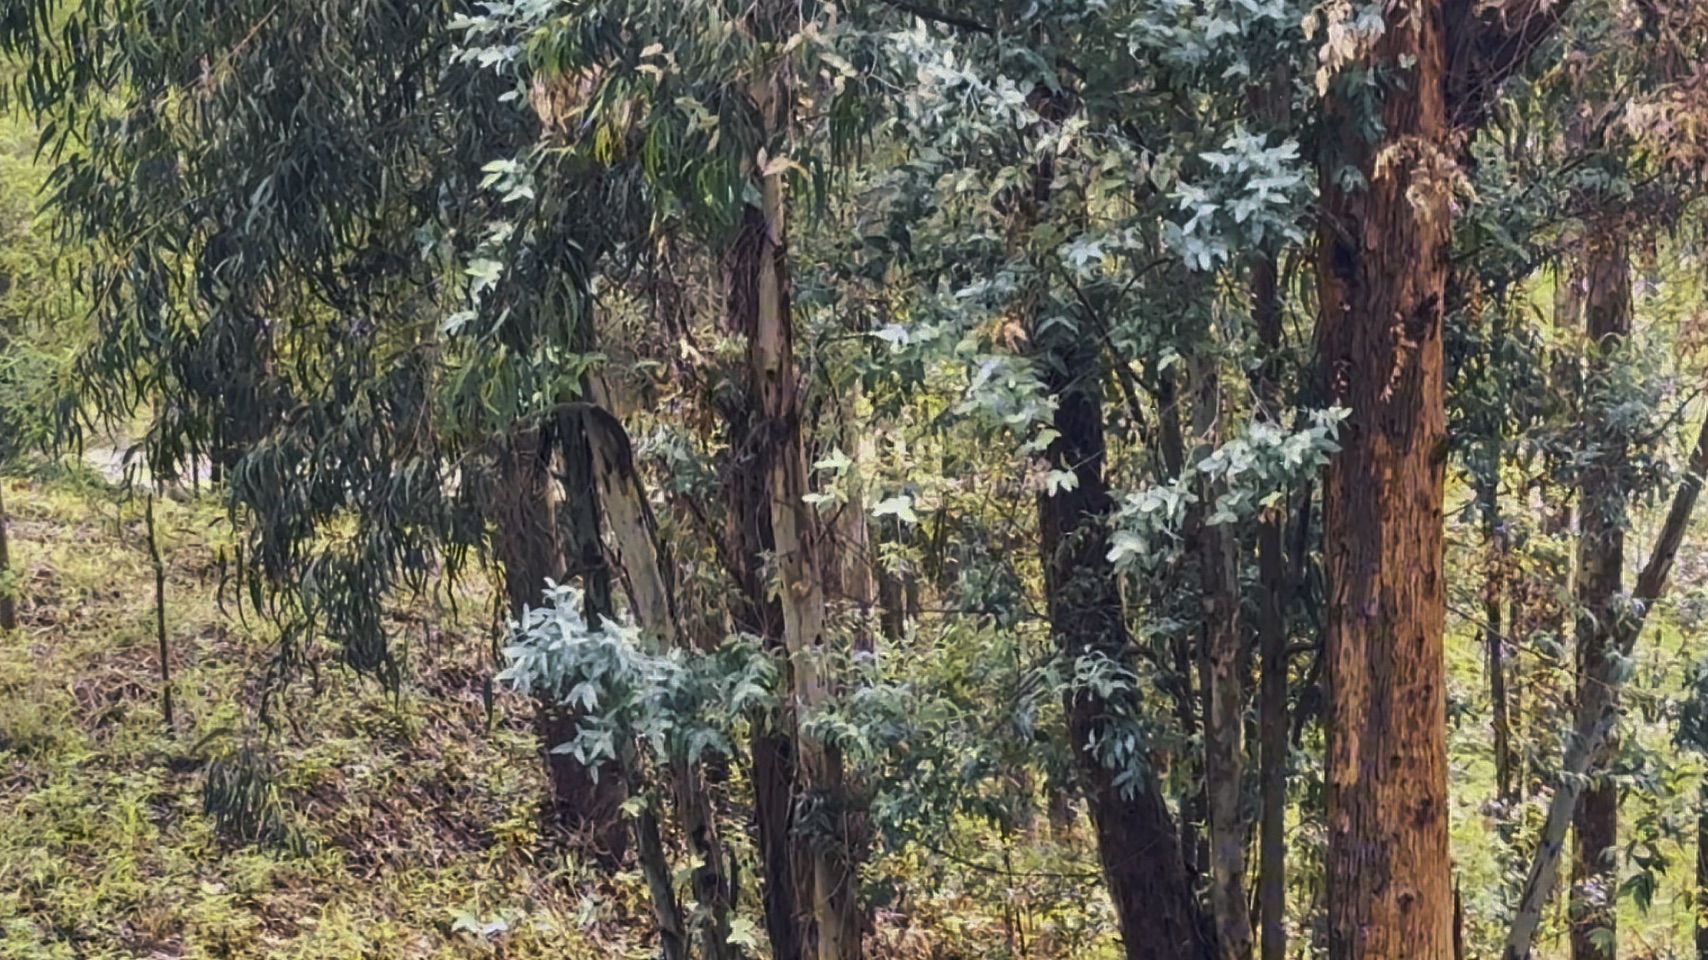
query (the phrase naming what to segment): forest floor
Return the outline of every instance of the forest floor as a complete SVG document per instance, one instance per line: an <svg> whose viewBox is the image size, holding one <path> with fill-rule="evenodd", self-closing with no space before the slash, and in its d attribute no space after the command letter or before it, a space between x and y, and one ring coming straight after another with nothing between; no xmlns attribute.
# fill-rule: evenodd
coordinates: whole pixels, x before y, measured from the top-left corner
<svg viewBox="0 0 1708 960"><path fill-rule="evenodd" d="M292 686L274 708L287 722L269 736L255 721L254 695L264 684L273 641L263 624L219 604L224 515L216 505L159 500L155 509L166 569L166 622L174 724L163 721L153 578L142 502L90 471L41 482L5 477L13 560L21 579L20 630L0 636L0 957L645 957L639 875L595 879L541 829L542 778L532 736L503 696L488 705L491 647L487 625L463 625L447 611L397 619L397 635L415 645L402 686L395 694L335 669ZM205 808L246 809L221 825Z"/></svg>
<svg viewBox="0 0 1708 960"><path fill-rule="evenodd" d="M0 634L0 958L396 958L459 957L644 958L656 951L639 871L600 876L543 819L545 782L525 703L491 687L493 622L483 590L464 591L455 611L440 602L392 612L393 640L406 645L403 682L395 692L336 666L336 651L320 650L323 667L287 686L272 704L273 727L258 723L256 708L276 647L276 632L220 585L229 565L229 525L219 504L177 494L154 503L165 572L166 627L173 724L165 723L145 502L103 461L3 478L14 568L20 579L19 630ZM1012 855L975 825L942 840L952 859L916 851L888 857L867 872L886 903L877 910L873 953L895 958L1113 957L1112 923L1080 834L1069 847L1040 842ZM752 921L737 921L735 937L763 945ZM738 864L750 878L752 850L737 850ZM742 904L743 917L758 917L757 903Z"/></svg>
<svg viewBox="0 0 1708 960"><path fill-rule="evenodd" d="M272 728L256 718L277 638L265 621L237 608L228 582L229 528L223 509L205 498L161 497L154 506L166 577L166 626L174 724L166 725L144 500L96 465L1 478L21 596L18 631L0 635L0 958L201 958L648 957L654 949L639 872L602 876L576 858L542 817L545 786L525 704L491 687L494 624L483 590L459 592L456 610L434 600L392 612L393 638L405 646L403 680L395 692L335 666L336 652L272 700ZM889 852L865 871L877 927L869 953L878 958L1111 958L1115 951L1107 905L1095 881L1085 828L1058 842L1038 836L1003 839L976 825L960 824L933 849ZM1693 832L1699 763L1670 748L1674 709L1666 702L1695 658L1708 572L1699 553L1679 576L1692 613L1671 612L1652 623L1634 667L1647 694L1631 698L1623 756L1621 957L1687 956L1691 948ZM1486 689L1474 617L1454 616L1449 641L1454 864L1472 945L1498 945L1547 793L1535 776L1516 810L1494 807ZM1525 647L1518 678L1531 771L1547 768L1549 701L1563 701L1568 665L1546 649ZM1303 924L1320 862L1320 827L1295 824L1293 922ZM1564 956L1561 918L1552 910L1542 956ZM1315 781L1303 756L1296 796L1310 795ZM737 935L763 942L749 920ZM752 850L737 850L738 865L750 869ZM1298 937L1293 955L1308 955L1307 936Z"/></svg>

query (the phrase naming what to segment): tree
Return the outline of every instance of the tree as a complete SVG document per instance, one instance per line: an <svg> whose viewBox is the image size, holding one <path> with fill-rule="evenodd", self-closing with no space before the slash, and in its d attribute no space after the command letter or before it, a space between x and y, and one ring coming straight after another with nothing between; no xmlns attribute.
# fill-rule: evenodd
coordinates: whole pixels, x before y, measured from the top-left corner
<svg viewBox="0 0 1708 960"><path fill-rule="evenodd" d="M1387 11L1381 26L1355 41L1355 53L1329 85L1323 106L1325 128L1317 268L1320 360L1327 393L1351 411L1342 451L1330 464L1324 486L1325 561L1331 591L1326 612L1329 956L1336 958L1450 955L1452 903L1448 860L1445 719L1443 516L1446 437L1443 329L1455 164L1454 137L1476 131L1493 92L1549 33L1563 9L1529 4L1473 10L1466 4L1426 2ZM1381 93L1373 105L1355 84L1374 81Z"/></svg>

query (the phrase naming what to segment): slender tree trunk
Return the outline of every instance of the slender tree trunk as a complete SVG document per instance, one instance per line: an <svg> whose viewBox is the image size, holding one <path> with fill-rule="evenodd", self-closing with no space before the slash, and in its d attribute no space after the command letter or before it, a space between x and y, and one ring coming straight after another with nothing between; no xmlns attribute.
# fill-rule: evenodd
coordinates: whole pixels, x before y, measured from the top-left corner
<svg viewBox="0 0 1708 960"><path fill-rule="evenodd" d="M1695 916L1694 929L1697 960L1708 960L1708 782L1699 787L1698 804L1698 824L1696 854L1696 870L1694 912Z"/></svg>
<svg viewBox="0 0 1708 960"><path fill-rule="evenodd" d="M1564 841L1593 759L1600 753L1616 718L1617 683L1590 686L1579 699L1572 737L1561 765L1560 783L1555 789L1508 936L1504 955L1507 960L1528 960L1545 905L1557 878ZM1610 648L1622 659L1630 656L1653 604L1664 596L1668 579L1708 472L1708 422L1703 424L1651 555L1638 578L1629 607L1614 621L1615 641Z"/></svg>
<svg viewBox="0 0 1708 960"><path fill-rule="evenodd" d="M725 473L726 526L724 536L737 588L730 604L736 630L762 638L768 650L783 658L781 688L792 688L791 673L783 647L783 620L776 597L768 591L764 566L773 544L766 487L767 475L753 398L745 395L727 402L722 412L729 445L735 461ZM793 857L794 710L786 701L775 712L753 724L750 746L763 913L772 957L776 960L803 960L807 956L800 914L804 886ZM732 333L744 333L756 278L757 240L762 227L750 222L724 257L728 323Z"/></svg>
<svg viewBox="0 0 1708 960"><path fill-rule="evenodd" d="M1189 630L1176 627L1168 641L1173 673L1165 686L1170 695L1181 737L1189 741L1198 735L1200 718L1199 700L1194 682L1194 657ZM1181 804L1179 832L1183 861L1189 885L1195 889L1204 870L1205 852L1198 827L1207 820L1207 783L1198 757L1189 750L1183 760L1194 786ZM1156 371L1158 390L1159 445L1165 471L1170 480L1183 478L1186 468L1185 432L1182 428L1178 386L1173 367ZM1152 586L1152 604L1169 617L1178 597L1189 585L1189 574L1176 570L1159 578ZM1201 502L1189 505L1182 533L1189 539L1195 539L1202 525L1203 511Z"/></svg>
<svg viewBox="0 0 1708 960"><path fill-rule="evenodd" d="M1210 897L1219 956L1224 960L1250 960L1253 938L1245 885L1247 822L1243 814L1246 647L1241 619L1237 536L1230 527L1205 523L1197 531L1206 638L1203 653L1206 701L1205 745L1211 882ZM1206 357L1198 370L1195 434L1208 450L1220 443L1221 391L1213 357ZM1200 477L1199 500L1208 508L1220 491Z"/></svg>
<svg viewBox="0 0 1708 960"><path fill-rule="evenodd" d="M676 898L673 874L663 842L659 818L654 800L648 793L638 765L638 759L631 748L624 759L628 792L641 798L641 806L634 819L634 830L637 858L648 885L649 897L659 938L659 954L662 960L689 960L689 941L681 910Z"/></svg>
<svg viewBox="0 0 1708 960"><path fill-rule="evenodd" d="M747 396L757 416L749 435L753 472L745 491L759 498L742 506L742 522L764 525L757 540L769 540L777 568L779 632L768 635L780 639L789 658L790 710L803 720L827 704L833 693L833 654L826 625L826 597L821 558L822 529L804 498L809 491L786 259L786 226L782 174L774 171L753 172L762 202L760 209L747 208L743 227L726 256L729 321L747 341ZM860 955L856 872L850 853L849 805L839 751L795 730L792 756L786 755L781 742L755 742L755 772L760 808L762 857L767 861L769 895L781 894L781 871L793 870L797 904L766 903L775 957L812 953L821 960L848 960ZM750 91L765 130L783 130L793 108L781 73L756 82ZM799 12L791 3L770 0L751 9L752 27L763 36L787 36ZM802 937L793 913L801 904L809 908L811 921ZM791 800L803 815L792 823L775 805Z"/></svg>
<svg viewBox="0 0 1708 960"><path fill-rule="evenodd" d="M1329 585L1326 638L1329 957L1333 960L1445 960L1452 951L1445 722L1443 522L1446 446L1442 325L1450 231L1449 183L1427 165L1450 162L1444 80L1446 65L1443 9L1439 0L1387 7L1385 33L1361 54L1362 68L1381 76L1380 137L1371 138L1367 102L1332 91L1327 98L1318 254L1319 336L1328 396L1351 411L1324 487L1324 551ZM1364 182L1354 187L1342 171L1356 168Z"/></svg>
<svg viewBox="0 0 1708 960"><path fill-rule="evenodd" d="M612 533L612 544L621 580L643 633L665 647L682 644L669 551L659 542L656 525L632 457L631 443L622 425L603 407L602 392L595 384L590 393L597 403L580 410L590 447L601 512ZM678 756L670 764L676 810L689 848L698 860L690 884L698 905L694 933L704 960L734 960L738 950L728 942L735 891L708 784L701 768ZM650 874L668 876L668 872L649 869L649 884L670 895L668 900L654 899L663 945L670 945L669 929L684 929L671 885L659 885ZM642 813L655 822L636 821L636 844L643 862L651 862L654 855L647 833L659 833L651 803ZM631 792L643 787L631 779Z"/></svg>
<svg viewBox="0 0 1708 960"><path fill-rule="evenodd" d="M1505 658L1505 635L1503 623L1507 554L1499 509L1498 482L1489 482L1479 489L1478 495L1483 504L1484 544L1487 563L1483 596L1484 642L1491 703L1494 757L1496 769L1497 796L1502 804L1510 804L1515 797Z"/></svg>
<svg viewBox="0 0 1708 960"><path fill-rule="evenodd" d="M1284 960L1287 940L1284 920L1286 892L1286 849L1285 826L1289 741L1287 592L1285 541L1286 509L1268 509L1259 520L1258 543L1261 602L1258 636L1260 667L1259 710L1259 743L1260 751L1259 924L1262 960ZM1273 423L1279 418L1279 386L1277 370L1282 334L1277 258L1267 254L1254 265L1253 289L1254 313L1267 360L1259 372L1258 394L1263 415Z"/></svg>
<svg viewBox="0 0 1708 960"><path fill-rule="evenodd" d="M1620 477L1626 456L1624 442L1606 420L1606 401L1589 396L1583 406L1597 450L1580 483L1581 516L1576 591L1579 606L1577 695L1580 703L1589 699L1591 687L1604 689L1611 685L1617 612L1613 606L1623 589L1625 492ZM1616 785L1607 777L1593 776L1596 768L1604 767L1615 746L1611 732L1601 754L1592 761L1592 781L1582 794L1573 824L1575 838L1571 906L1572 960L1612 960L1616 952L1612 942L1616 921L1616 854L1618 798ZM1604 388L1617 360L1616 353L1630 330L1630 286L1628 253L1619 230L1613 227L1588 238L1586 325L1592 353L1588 386L1592 392Z"/></svg>
<svg viewBox="0 0 1708 960"><path fill-rule="evenodd" d="M166 569L160 549L154 509L155 496L151 488L146 504L145 520L149 554L154 576L155 628L160 663L161 685L160 699L164 723L168 734L172 735L175 730L172 681L170 666L170 655L165 614L165 597Z"/></svg>
<svg viewBox="0 0 1708 960"><path fill-rule="evenodd" d="M826 622L826 598L821 551L822 529L805 498L810 492L803 439L784 243L785 229L782 174L762 175L763 219L757 243L754 324L748 339L750 389L760 402L769 453L770 514L778 573L785 641L792 665L794 707L803 720L827 705L833 694L833 654ZM848 800L840 754L835 748L804 734L797 735L798 802L811 812L818 835L802 839L796 855L811 863L812 910L819 960L843 960L859 956L861 947L856 902L856 880L851 860ZM755 93L762 117L776 114L784 103L776 84L767 84Z"/></svg>
<svg viewBox="0 0 1708 960"><path fill-rule="evenodd" d="M13 581L8 532L9 519L5 509L3 489L0 489L0 630L13 630L17 629L16 610L16 588Z"/></svg>

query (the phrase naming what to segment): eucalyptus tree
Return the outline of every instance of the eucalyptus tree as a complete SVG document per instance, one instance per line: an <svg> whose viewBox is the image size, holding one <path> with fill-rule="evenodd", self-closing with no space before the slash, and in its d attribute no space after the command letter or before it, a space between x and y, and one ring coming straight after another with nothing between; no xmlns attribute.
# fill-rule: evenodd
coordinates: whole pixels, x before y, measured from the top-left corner
<svg viewBox="0 0 1708 960"><path fill-rule="evenodd" d="M310 661L318 637L333 640L348 665L396 682L399 662L388 642L383 606L397 593L449 586L468 573L470 550L482 550L505 566L510 610L537 601L548 577L569 570L594 583L585 518L567 559L556 529L557 482L549 471L561 448L581 460L554 411L579 396L590 352L584 335L586 264L628 222L624 184L565 172L547 192L506 195L491 164L538 140L538 120L502 97L508 81L457 57L463 35L448 6L230 3L216 10L172 2L17 3L4 6L5 47L26 60L14 91L43 126L42 150L57 163L48 187L61 243L91 250L81 285L97 331L81 361L82 409L91 423L144 419L146 456L155 476L175 476L202 458L224 467L225 492L239 531L240 596L283 627L276 663L282 678ZM562 815L592 814L610 839L618 805L567 754L547 751ZM501 276L479 252L545 233L547 250ZM564 737L555 707L542 703L538 724L547 749Z"/></svg>
<svg viewBox="0 0 1708 960"><path fill-rule="evenodd" d="M1380 17L1357 18L1350 7L1328 11L1320 83L1324 91L1317 272L1322 373L1329 396L1351 409L1342 450L1329 464L1324 491L1326 571L1332 586L1327 607L1329 956L1334 957L1450 956L1452 900L1448 864L1445 710L1443 523L1446 434L1443 324L1458 140L1482 126L1498 89L1555 30L1566 5L1423 2L1388 8Z"/></svg>

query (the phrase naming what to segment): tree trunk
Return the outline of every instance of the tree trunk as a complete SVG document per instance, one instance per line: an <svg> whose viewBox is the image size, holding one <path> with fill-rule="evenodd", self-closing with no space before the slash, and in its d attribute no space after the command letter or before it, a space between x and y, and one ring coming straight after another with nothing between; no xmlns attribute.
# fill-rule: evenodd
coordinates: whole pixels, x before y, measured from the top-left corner
<svg viewBox="0 0 1708 960"><path fill-rule="evenodd" d="M0 630L13 630L17 629L16 610L16 586L12 572L8 534L9 519L5 509L3 490L0 490Z"/></svg>
<svg viewBox="0 0 1708 960"><path fill-rule="evenodd" d="M760 498L743 506L744 522L765 525L758 541L769 540L777 571L778 634L789 659L790 709L802 721L828 704L834 688L821 555L822 530L805 497L809 491L786 259L786 225L781 171L754 171L763 206L746 210L744 223L726 258L729 321L747 342L747 398L757 414L750 433L753 476L745 491ZM850 853L849 804L838 750L801 733L795 728L792 757L777 743L756 743L755 774L776 780L758 785L762 831L789 824L787 832L761 838L762 855L768 864L768 889L780 893L782 870L793 868L797 893L810 908L811 922L803 937L782 914L783 901L766 904L774 955L782 959L790 949L812 953L822 960L848 960L861 954L856 873ZM765 130L782 129L792 109L784 78L779 75L755 83L750 92ZM798 11L790 4L772 1L753 8L753 28L767 35L784 34ZM778 793L786 762L793 762L793 795ZM798 814L791 824L773 805L789 795Z"/></svg>
<svg viewBox="0 0 1708 960"><path fill-rule="evenodd" d="M730 604L735 630L761 638L770 652L783 653L783 619L776 597L767 590L764 563L773 550L767 491L767 475L753 398L745 394L726 402L721 414L734 461L726 472L723 492L727 510L724 538L736 590ZM754 723L750 743L757 843L762 881L760 890L767 934L773 960L804 960L806 953L799 906L805 892L793 858L794 711L785 701L776 712ZM744 334L757 276L758 240L763 228L750 211L749 222L725 255L726 318L732 333ZM781 684L785 690L793 684L785 656Z"/></svg>
<svg viewBox="0 0 1708 960"><path fill-rule="evenodd" d="M1708 782L1699 787L1698 810L1698 828L1696 854L1696 870L1694 910L1695 918L1694 926L1697 960L1708 960Z"/></svg>
<svg viewBox="0 0 1708 960"><path fill-rule="evenodd" d="M1243 805L1246 649L1241 619L1237 536L1231 527L1205 523L1197 530L1205 629L1203 657L1207 706L1204 739L1211 883L1210 896L1219 956L1224 960L1249 960L1252 946L1248 896L1244 885L1247 836ZM1221 393L1213 356L1204 358L1198 372L1195 435L1208 452L1220 442ZM1220 491L1200 476L1199 500L1208 509Z"/></svg>
<svg viewBox="0 0 1708 960"><path fill-rule="evenodd" d="M648 886L649 896L659 937L659 955L662 960L689 960L688 936L675 893L674 878L663 842L656 805L647 792L638 765L638 759L631 748L625 758L628 791L642 798L642 806L635 816L634 823L637 857Z"/></svg>
<svg viewBox="0 0 1708 960"><path fill-rule="evenodd" d="M1325 655L1327 671L1328 931L1330 960L1444 960L1451 955L1452 898L1449 878L1444 645L1443 508L1446 447L1442 326L1450 232L1449 181L1430 165L1450 163L1444 81L1446 67L1443 13L1439 0L1387 7L1385 32L1360 55L1360 68L1388 78L1380 107L1380 137L1369 137L1368 101L1340 93L1342 78L1327 97L1318 253L1321 352L1328 395L1351 411L1324 487L1324 554L1329 585ZM1364 183L1349 185L1347 167L1357 171Z"/></svg>
<svg viewBox="0 0 1708 960"><path fill-rule="evenodd" d="M1556 879L1565 836L1593 758L1599 754L1615 719L1617 684L1591 685L1579 699L1572 737L1562 762L1560 780L1551 801L1509 934L1504 955L1507 960L1528 960L1541 916ZM1638 577L1629 608L1615 620L1612 648L1622 660L1630 656L1653 604L1665 594L1668 579L1708 471L1708 422L1703 424L1649 560Z"/></svg>
<svg viewBox="0 0 1708 960"><path fill-rule="evenodd" d="M596 402L579 411L589 444L602 515L610 528L619 575L643 633L664 647L682 644L668 550L658 540L656 525L632 457L632 448L626 431L604 404L601 390L595 383L589 392ZM692 871L691 887L700 909L695 912L695 932L704 960L734 960L738 950L728 942L735 891L708 784L702 770L679 755L669 763L676 809L688 846L700 863ZM683 929L672 886L653 883L649 870L649 882L670 896L666 902L654 897L663 945L670 945L669 929ZM647 833L657 834L656 814L650 804L642 813L654 822L637 822L637 846L644 863L653 857Z"/></svg>
<svg viewBox="0 0 1708 960"><path fill-rule="evenodd" d="M1259 520L1258 542L1261 601L1258 638L1260 664L1259 715L1260 780L1259 893L1259 925L1262 960L1285 960L1286 843L1285 828L1289 742L1287 593L1288 585L1284 540L1287 510L1268 509ZM1259 372L1258 394L1263 415L1273 423L1279 418L1279 383L1276 369L1282 336L1277 258L1266 255L1255 264L1253 282L1254 313L1266 360Z"/></svg>
<svg viewBox="0 0 1708 960"><path fill-rule="evenodd" d="M1505 662L1505 635L1503 621L1507 554L1499 509L1498 482L1489 482L1480 488L1477 494L1483 505L1484 541L1487 564L1483 596L1483 635L1490 692L1493 734L1493 747L1496 770L1497 797L1503 805L1512 803L1515 799L1510 725Z"/></svg>
<svg viewBox="0 0 1708 960"><path fill-rule="evenodd" d="M1107 759L1099 752L1134 732L1121 726L1143 716L1139 690L1128 687L1102 697L1086 688L1067 692L1066 708L1072 741L1080 760L1100 857L1129 960L1177 960L1209 956L1200 928L1195 898L1184 869L1178 835L1155 772L1147 763L1141 745L1129 755ZM1051 623L1058 643L1070 666L1084 658L1101 658L1124 670L1132 657L1116 571L1108 561L1111 502L1103 475L1105 447L1099 356L1094 342L1057 325L1035 337L1047 384L1058 399L1054 425L1059 434L1046 451L1051 467L1074 472L1078 486L1039 497L1039 521Z"/></svg>
<svg viewBox="0 0 1708 960"><path fill-rule="evenodd" d="M1579 606L1577 695L1580 703L1589 699L1591 688L1606 688L1612 681L1615 603L1622 590L1624 555L1624 490L1620 477L1626 456L1625 444L1606 420L1606 401L1590 396L1583 406L1596 449L1580 484L1580 530L1576 592ZM1611 732L1601 754L1592 760L1591 783L1582 794L1573 824L1575 837L1571 905L1572 960L1613 960L1617 885L1615 858L1618 799L1616 786L1609 778L1595 776L1596 769L1605 766L1614 744ZM1586 326L1592 352L1587 385L1592 392L1603 388L1612 373L1617 351L1630 330L1630 286L1628 253L1616 226L1588 238Z"/></svg>
<svg viewBox="0 0 1708 960"><path fill-rule="evenodd" d="M498 515L495 550L505 569L505 587L512 616L541 604L546 579L562 582L565 575L565 556L560 544L557 513L558 497L550 467L553 453L550 430L520 427L511 434L498 452ZM548 697L536 701L535 725L552 788L553 818L577 835L595 857L608 866L615 866L627 848L627 834L620 811L624 791L618 771L608 763L596 782L571 754L552 752L555 747L576 738L577 716Z"/></svg>
<svg viewBox="0 0 1708 960"><path fill-rule="evenodd" d="M1175 716L1182 740L1191 741L1199 732L1200 713L1193 668L1194 658L1189 631L1175 626L1169 639L1172 672L1164 686L1172 698ZM1205 845L1200 840L1198 826L1206 821L1207 785L1198 756L1192 751L1187 751L1182 763L1188 768L1188 780L1195 785L1182 801L1179 829L1180 844L1188 885L1195 889L1205 867ZM1159 445L1166 474L1171 481L1182 479L1186 470L1186 453L1178 387L1173 367L1156 371L1158 390ZM1176 597L1189 586L1189 576L1181 571L1171 571L1152 583L1151 603L1165 617L1176 616L1170 608L1178 606ZM1202 524L1203 504L1198 501L1188 506L1183 531L1186 538L1195 539Z"/></svg>
<svg viewBox="0 0 1708 960"><path fill-rule="evenodd" d="M1289 583L1285 542L1288 511L1284 506L1265 510L1258 519L1258 557L1260 596L1257 642L1260 674L1258 696L1258 748L1260 806L1258 850L1258 928L1261 960L1284 960L1287 940L1285 925L1286 879L1286 816L1290 730L1288 634ZM1273 425L1282 425L1283 303L1279 257L1275 246L1267 245L1252 263L1252 313L1263 355L1254 377L1257 415ZM1248 99L1255 122L1281 135L1291 126L1291 70L1286 60L1276 63L1266 81L1252 86Z"/></svg>
<svg viewBox="0 0 1708 960"><path fill-rule="evenodd" d="M785 257L782 175L776 172L762 176L763 231L759 239L756 326L748 341L749 374L754 394L759 398L768 442L774 445L769 458L770 509L784 625L784 638L793 670L793 698L797 715L804 720L827 705L834 693L833 654L826 622L826 596L821 559L822 529L806 499L810 491L803 439ZM849 805L839 750L808 735L797 735L798 804L809 813L816 835L800 839L806 858L812 865L813 914L819 960L844 960L860 956L861 944L856 903L857 883L850 854ZM778 107L770 86L757 97L762 115L769 115Z"/></svg>

